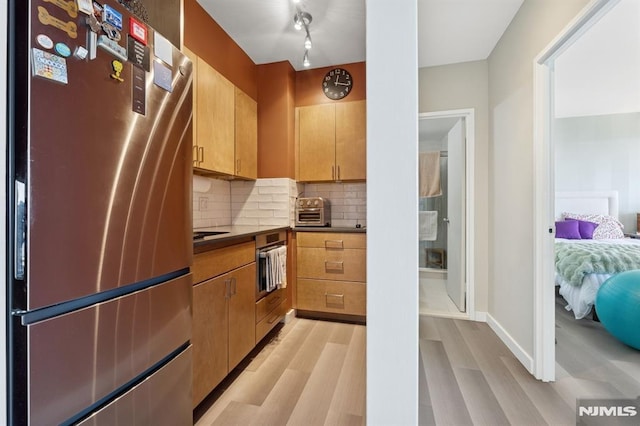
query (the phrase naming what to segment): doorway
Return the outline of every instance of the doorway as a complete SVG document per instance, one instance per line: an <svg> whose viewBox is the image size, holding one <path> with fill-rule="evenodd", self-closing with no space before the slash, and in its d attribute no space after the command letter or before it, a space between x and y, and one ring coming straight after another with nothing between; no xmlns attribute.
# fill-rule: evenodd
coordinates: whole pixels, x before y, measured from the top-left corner
<svg viewBox="0 0 640 426"><path fill-rule="evenodd" d="M418 246L420 314L453 318L472 318L473 306L472 239L473 207L473 110L458 110L419 114L419 150L418 154L419 172L419 242Z"/></svg>
<svg viewBox="0 0 640 426"><path fill-rule="evenodd" d="M534 281L535 285L534 302L534 374L536 378L545 381L555 381L555 315L554 260L555 183L554 168L554 148L551 135L554 112L553 99L553 74L554 62L558 57L616 5L621 0L593 0L583 11L563 32L558 35L548 47L544 49L534 62L534 218Z"/></svg>

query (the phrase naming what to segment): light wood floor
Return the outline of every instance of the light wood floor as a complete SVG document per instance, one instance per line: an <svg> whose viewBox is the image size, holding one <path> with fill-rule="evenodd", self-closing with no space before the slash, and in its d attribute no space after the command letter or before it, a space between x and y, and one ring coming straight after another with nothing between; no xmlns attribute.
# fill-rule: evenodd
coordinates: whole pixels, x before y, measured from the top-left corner
<svg viewBox="0 0 640 426"><path fill-rule="evenodd" d="M281 328L266 346L258 348L194 412L194 421L198 425L365 425L365 366L366 326L304 319L295 319Z"/></svg>
<svg viewBox="0 0 640 426"><path fill-rule="evenodd" d="M563 309L559 300L556 308L557 322L557 380L553 383L544 383L536 380L530 375L486 324L420 315L419 410L419 425L574 425L576 398L634 398L640 395L640 352L623 345L608 334L599 323L583 320L577 321ZM365 326L297 319L280 329L267 345L255 351L193 414L197 425L361 425L365 423ZM374 419L369 419L369 424L376 424Z"/></svg>

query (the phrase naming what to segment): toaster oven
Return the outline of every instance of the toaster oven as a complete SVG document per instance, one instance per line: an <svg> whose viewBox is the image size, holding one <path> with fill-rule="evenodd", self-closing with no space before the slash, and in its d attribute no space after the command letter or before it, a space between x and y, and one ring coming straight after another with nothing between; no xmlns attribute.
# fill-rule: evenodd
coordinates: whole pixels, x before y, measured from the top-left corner
<svg viewBox="0 0 640 426"><path fill-rule="evenodd" d="M305 198L299 198L296 203L295 216L295 222L296 226L305 227L320 227L331 226L331 208L329 200L319 197L309 197Z"/></svg>

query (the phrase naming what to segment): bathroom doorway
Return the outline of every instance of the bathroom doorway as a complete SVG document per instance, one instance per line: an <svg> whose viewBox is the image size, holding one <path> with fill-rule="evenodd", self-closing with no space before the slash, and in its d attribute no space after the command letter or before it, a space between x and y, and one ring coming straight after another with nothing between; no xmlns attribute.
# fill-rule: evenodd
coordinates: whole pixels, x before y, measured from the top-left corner
<svg viewBox="0 0 640 426"><path fill-rule="evenodd" d="M469 233L472 229L469 224L470 215L469 186L473 186L470 180L469 168L472 148L468 143L468 134L472 133L473 119L469 120L471 113L459 111L421 114L419 118L419 251L418 255L420 271L419 276L420 313L448 317L469 317L470 283L468 278L473 276L469 271Z"/></svg>

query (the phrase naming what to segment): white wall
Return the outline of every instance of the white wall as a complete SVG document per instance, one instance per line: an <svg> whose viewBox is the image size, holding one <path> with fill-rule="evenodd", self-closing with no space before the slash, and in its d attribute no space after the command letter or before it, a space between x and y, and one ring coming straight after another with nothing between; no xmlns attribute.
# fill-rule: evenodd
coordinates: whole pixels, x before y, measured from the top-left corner
<svg viewBox="0 0 640 426"><path fill-rule="evenodd" d="M7 53L6 49L7 43L7 2L3 2L3 4L0 8L0 28L4 30L0 34L0 99L5 100L4 102L0 102L0 174L2 177L0 188L0 196L3 200L7 200L6 187L6 152L7 144L6 137L6 83ZM1 344L0 347L0 383L7 384L6 365L6 333L4 338L0 339ZM6 288L5 278L6 276L6 248L3 243L0 247L0 259L0 283L3 283L2 288ZM0 319L0 329L6 330L7 303L6 298L6 291L0 292L0 303L2 315ZM0 391L0 424L6 420L6 386L1 386ZM6 231L5 226L0 226L0 241L6 241ZM0 207L0 217L6 218L6 203L2 203Z"/></svg>
<svg viewBox="0 0 640 426"><path fill-rule="evenodd" d="M640 210L640 168L637 163L640 158L640 113L555 119L552 127L555 152L555 187L557 191L570 191L617 190L619 195L619 217L625 228L625 232L636 232L636 215ZM640 81L640 75L636 78Z"/></svg>
<svg viewBox="0 0 640 426"><path fill-rule="evenodd" d="M635 112L640 111L640 0L622 0L554 61L555 90L554 99L556 117L567 117Z"/></svg>
<svg viewBox="0 0 640 426"><path fill-rule="evenodd" d="M526 0L488 59L489 69L489 100L490 128L489 161L489 314L525 353L531 356L533 352L533 222L533 60L587 4L589 0Z"/></svg>
<svg viewBox="0 0 640 426"><path fill-rule="evenodd" d="M331 218L332 226L337 227L354 227L359 223L362 227L366 226L367 207L366 194L366 183L319 183L315 184L305 184L303 197L322 197L331 201Z"/></svg>
<svg viewBox="0 0 640 426"><path fill-rule="evenodd" d="M417 135L418 95L417 72L417 0L368 0L366 9L367 83L367 241L367 423L373 425L414 425L418 423L418 338L417 185ZM393 75L393 90L389 90L389 77Z"/></svg>
<svg viewBox="0 0 640 426"><path fill-rule="evenodd" d="M475 112L475 246L475 309L479 312L486 312L488 308L488 182L488 97L488 61L474 61L465 63L423 68L419 69L419 113L470 108L474 108Z"/></svg>

